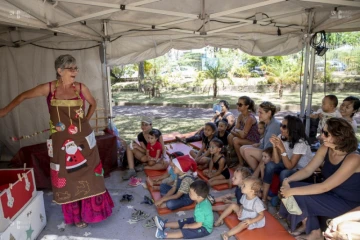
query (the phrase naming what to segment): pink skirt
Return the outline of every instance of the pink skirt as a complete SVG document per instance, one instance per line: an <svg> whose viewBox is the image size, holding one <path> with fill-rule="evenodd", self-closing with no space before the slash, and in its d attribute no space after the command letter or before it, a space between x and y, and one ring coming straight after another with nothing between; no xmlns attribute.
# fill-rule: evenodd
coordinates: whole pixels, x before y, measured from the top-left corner
<svg viewBox="0 0 360 240"><path fill-rule="evenodd" d="M115 206L110 195L106 189L106 192L100 195L88 198L78 201L62 205L62 209L64 217L65 224L75 224L81 222L90 223L94 223L102 221L109 217L112 213L112 208Z"/></svg>

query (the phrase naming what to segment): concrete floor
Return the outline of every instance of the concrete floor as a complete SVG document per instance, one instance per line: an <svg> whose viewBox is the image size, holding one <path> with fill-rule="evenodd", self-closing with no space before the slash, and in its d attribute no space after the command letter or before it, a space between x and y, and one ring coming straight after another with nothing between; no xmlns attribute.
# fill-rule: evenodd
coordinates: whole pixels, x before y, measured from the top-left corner
<svg viewBox="0 0 360 240"><path fill-rule="evenodd" d="M115 205L112 216L102 222L95 224L91 224L86 228L80 229L72 225L63 225L63 217L60 206L52 203L52 191L45 191L44 196L44 200L47 218L48 222L45 228L38 237L39 240L52 240L59 239L63 240L67 239L76 240L102 240L124 239L128 240L151 239L155 239L155 232L156 228L147 229L142 226L146 220L141 221L134 224L128 222L134 209L140 209L150 214L151 217L157 215L155 207L140 203L143 199L144 195L150 196L149 192L141 185L134 187L127 185L127 181L122 181L121 178L125 171L114 171L109 178L105 179L107 188L111 195ZM181 218L189 217L193 216L193 210L184 212L180 217L175 213L161 216L172 221ZM214 229L213 233L205 239L219 239L220 233L225 232L228 228L224 225ZM129 203L119 203L123 194L133 194L134 200ZM211 191L214 196L218 196L230 192L231 190L216 192ZM144 182L146 178L145 174L142 172L137 174ZM215 219L219 216L215 212Z"/></svg>
<svg viewBox="0 0 360 240"><path fill-rule="evenodd" d="M151 217L157 215L155 207L140 203L143 199L144 195L150 196L149 192L141 185L134 187L127 185L127 181L122 181L121 178L125 171L114 171L109 178L105 179L106 186L112 197L115 205L112 216L102 222L95 224L91 224L86 228L80 229L72 225L65 225L63 222L63 217L60 205L52 204L52 191L44 191L44 198L47 220L47 224L45 228L41 233L37 239L42 240L110 240L119 239L124 240L155 239L155 232L156 228L147 229L142 226L146 220L141 221L134 224L128 222L134 209L140 209L150 214ZM193 210L183 212L185 213L179 217L176 213L160 216L166 218L172 221L187 217L193 217ZM205 238L211 240L220 238L220 234L228 230L225 224L220 227L214 228L212 234ZM129 203L119 203L123 194L133 194L134 200ZM217 197L235 190L226 190L219 192L212 189L211 194ZM144 182L146 178L145 174L142 172L137 174ZM218 214L214 212L214 219L217 219ZM270 208L269 211L274 212L274 208Z"/></svg>

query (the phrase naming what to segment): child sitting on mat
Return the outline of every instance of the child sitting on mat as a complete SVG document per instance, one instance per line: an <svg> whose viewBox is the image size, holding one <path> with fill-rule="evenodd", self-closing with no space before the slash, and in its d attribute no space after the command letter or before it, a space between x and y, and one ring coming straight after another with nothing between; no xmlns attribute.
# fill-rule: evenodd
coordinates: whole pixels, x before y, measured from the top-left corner
<svg viewBox="0 0 360 240"><path fill-rule="evenodd" d="M211 155L211 159L209 165L209 169L205 169L203 172L209 179L208 181L211 187L212 186L217 185L225 183L228 184L230 179L230 172L228 167L224 156L222 153L223 147L223 142L219 139L215 138L211 140L209 150ZM214 168L215 170L212 169Z"/></svg>
<svg viewBox="0 0 360 240"><path fill-rule="evenodd" d="M251 230L257 228L261 228L265 226L265 218L264 214L265 208L262 201L258 196L262 186L262 182L259 178L249 177L245 179L241 188L243 194L240 201L241 205L233 203L222 213L218 219L214 224L215 228L223 224L224 218L234 212L237 214L238 218L241 222L237 226L233 228L229 231L221 234L221 239L226 240L230 237L246 229Z"/></svg>
<svg viewBox="0 0 360 240"><path fill-rule="evenodd" d="M258 132L260 136L260 140L259 143L256 143L252 144L252 146L258 148L262 143L264 139L264 135L266 126L265 127L265 122L261 121L258 124Z"/></svg>
<svg viewBox="0 0 360 240"><path fill-rule="evenodd" d="M202 141L202 146L200 150L199 151L193 150L191 150L189 154L194 158L196 162L199 166L198 168L202 170L203 169L207 168L210 160L210 154L209 149L210 141L213 139L217 132L217 128L214 122L208 122L205 124L204 133L204 137Z"/></svg>
<svg viewBox="0 0 360 240"><path fill-rule="evenodd" d="M151 186L153 190L160 190L160 184L166 184L172 186L175 180L177 175L174 172L173 166L172 159L170 159L169 165L166 173L163 174L159 176L153 177L154 178L147 177L147 181L150 186Z"/></svg>
<svg viewBox="0 0 360 240"><path fill-rule="evenodd" d="M228 125L228 121L225 117L224 119L221 119L218 124L217 133L215 137L221 140L222 141L224 146L226 147L228 145L228 141L227 139L229 134L230 134L227 130Z"/></svg>
<svg viewBox="0 0 360 240"><path fill-rule="evenodd" d="M159 141L160 136L160 132L156 130L151 130L149 133L148 142L146 148L146 156L145 154L142 158L141 156L141 162L146 163L148 164L146 165L152 166L154 165L162 159L162 150L163 146L162 145Z"/></svg>
<svg viewBox="0 0 360 240"><path fill-rule="evenodd" d="M162 197L159 200L155 201L155 205L160 208L164 208L166 207L171 210L174 210L186 206L190 205L194 202L189 198L190 183L194 182L194 178L192 174L188 173L190 170L195 173L197 168L195 161L191 159L189 155L184 155L186 156L181 156L176 158L172 160L173 168L174 172L177 176L173 185L171 186L167 184L160 184L160 193Z"/></svg>
<svg viewBox="0 0 360 240"><path fill-rule="evenodd" d="M236 203L240 205L240 200L243 194L242 195L241 187L243 184L244 179L245 179L251 176L251 171L249 168L245 167L238 167L235 171L232 178L232 184L237 186L236 187L235 192L231 193L215 198L215 202L222 202L226 204L222 205L212 206L213 211L224 211L227 207L231 206L229 205L235 201L232 200L236 199Z"/></svg>
<svg viewBox="0 0 360 240"><path fill-rule="evenodd" d="M273 147L269 147L269 148L264 149L262 153L262 159L255 171L254 170L253 176L257 178L259 177L259 173L260 174L260 178L262 181L264 177L265 165L271 161L272 161Z"/></svg>
<svg viewBox="0 0 360 240"><path fill-rule="evenodd" d="M201 180L197 180L190 185L190 198L197 203L196 204L193 218L187 218L180 220L176 222L168 222L164 220L157 216L156 215L154 219L157 229L155 235L156 238L184 238L188 239L193 238L201 238L207 236L212 232L213 228L213 213L211 209L211 205L207 197L209 191L209 187L206 182ZM180 229L180 230L173 232L165 232L165 228Z"/></svg>

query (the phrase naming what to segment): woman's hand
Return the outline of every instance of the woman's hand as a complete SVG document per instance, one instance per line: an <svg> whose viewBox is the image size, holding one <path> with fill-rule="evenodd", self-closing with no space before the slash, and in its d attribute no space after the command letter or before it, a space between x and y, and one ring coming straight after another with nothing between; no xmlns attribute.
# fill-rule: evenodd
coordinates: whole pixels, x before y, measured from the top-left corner
<svg viewBox="0 0 360 240"><path fill-rule="evenodd" d="M273 134L269 140L273 145L273 147L275 147L279 149L281 153L286 152L284 145L281 139L278 137L274 135Z"/></svg>
<svg viewBox="0 0 360 240"><path fill-rule="evenodd" d="M280 192L283 197L287 198L293 195L292 190L288 184L286 185L283 184L281 188L280 187Z"/></svg>

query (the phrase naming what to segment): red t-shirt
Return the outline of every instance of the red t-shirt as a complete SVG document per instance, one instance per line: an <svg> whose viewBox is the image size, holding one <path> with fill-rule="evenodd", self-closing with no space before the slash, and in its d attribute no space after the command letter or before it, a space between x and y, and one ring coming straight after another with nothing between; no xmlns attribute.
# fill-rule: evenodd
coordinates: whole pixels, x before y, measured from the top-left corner
<svg viewBox="0 0 360 240"><path fill-rule="evenodd" d="M162 151L162 145L161 143L157 141L152 147L150 143L147 143L147 149L149 152L149 156L153 158L157 157L156 156L157 150L161 150L160 151L159 159L161 157Z"/></svg>

